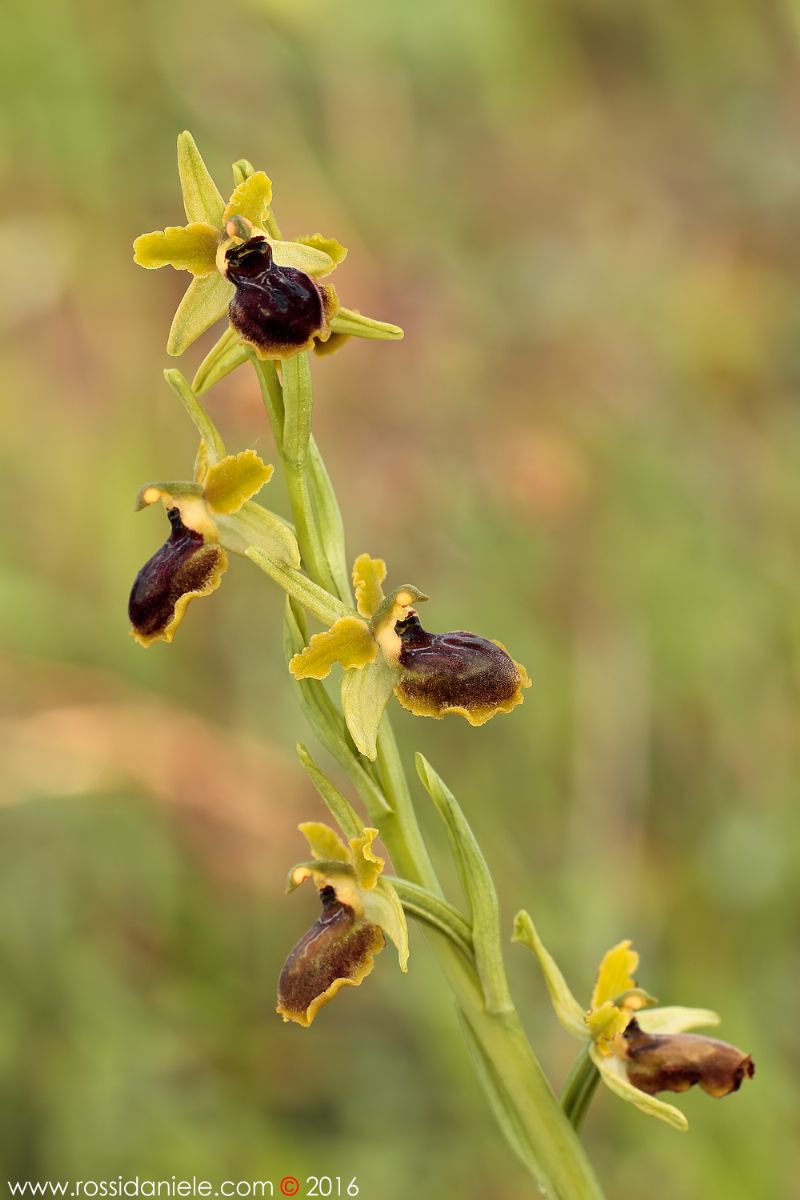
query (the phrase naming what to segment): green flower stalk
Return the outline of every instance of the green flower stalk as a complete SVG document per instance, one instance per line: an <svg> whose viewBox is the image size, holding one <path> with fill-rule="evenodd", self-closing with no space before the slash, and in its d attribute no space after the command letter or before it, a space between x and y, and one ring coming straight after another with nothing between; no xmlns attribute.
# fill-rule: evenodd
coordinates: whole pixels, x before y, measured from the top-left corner
<svg viewBox="0 0 800 1200"><path fill-rule="evenodd" d="M639 959L624 941L604 956L589 1010L578 1005L526 913L518 914L513 936L536 952L561 1024L583 1044L559 1103L526 1037L510 993L504 965L502 925L494 878L459 803L428 761L417 755L417 779L445 826L467 906L461 910L444 895L417 820L410 785L391 730L387 706L393 695L411 714L437 719L453 713L475 728L521 704L531 679L500 642L464 631L428 633L415 607L429 598L410 582L385 593L386 563L362 552L349 571L343 520L331 481L312 435L312 391L308 351L336 347L352 336L392 341L403 331L343 307L327 279L346 253L335 239L314 235L283 241L272 210L272 183L244 159L233 165L234 189L226 204L188 132L178 138L179 173L188 223L143 235L135 243L135 261L148 269L170 265L194 276L169 331L168 352L180 355L211 325L227 316L228 326L199 367L191 387L177 370L165 373L201 438L191 479L146 484L139 492L137 508L162 501L171 527L167 540L138 573L130 598L132 633L142 645L171 640L191 601L218 587L230 552L244 555L287 595L284 640L288 667L304 713L321 745L346 772L362 815L300 745L297 754L341 832L316 822L300 825L312 856L290 870L288 891L310 880L319 892L322 913L288 956L279 975L277 1011L285 1020L307 1028L328 1001L368 979L387 937L394 943L403 972L410 961L406 916L413 916L427 931L450 988L475 1069L509 1145L550 1200L598 1200L602 1194L577 1132L600 1077L616 1095L682 1129L687 1124L677 1109L654 1098L661 1090L680 1091L696 1083L713 1096L727 1095L754 1073L751 1059L734 1047L684 1031L719 1019L707 1010L660 1008L632 980ZM256 371L292 511L291 527L256 499L273 472L250 448L231 456L198 398L218 381L248 362ZM380 836L398 874L389 877L373 845ZM342 672L337 702L322 682L334 669ZM309 619L323 627L309 633Z"/></svg>

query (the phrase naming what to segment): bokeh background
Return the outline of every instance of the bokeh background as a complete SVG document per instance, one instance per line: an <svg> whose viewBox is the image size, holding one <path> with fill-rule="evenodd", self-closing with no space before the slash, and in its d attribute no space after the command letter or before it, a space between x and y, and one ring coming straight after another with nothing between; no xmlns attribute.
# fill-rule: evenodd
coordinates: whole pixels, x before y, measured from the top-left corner
<svg viewBox="0 0 800 1200"><path fill-rule="evenodd" d="M327 1007L310 1033L282 1025L272 1011L280 962L317 911L314 894L282 895L286 868L304 852L295 825L322 812L292 753L304 730L282 661L280 596L249 564L236 561L217 596L193 606L174 645L142 651L126 636L126 596L136 570L165 536L162 513L131 511L141 481L186 476L193 462L195 435L161 376L167 327L187 276L136 270L129 246L135 234L181 220L174 135L189 126L225 191L232 160L245 155L272 175L283 229L335 233L351 250L335 281L346 304L405 325L404 343L355 343L316 364L317 432L343 500L352 554L368 549L431 594L427 624L500 636L535 677L524 708L482 730L396 715L404 754L423 749L460 797L496 871L506 924L527 905L579 995L587 995L600 952L625 935L642 950L641 982L665 1001L718 1008L724 1036L754 1053L757 1079L723 1103L692 1092L679 1100L693 1127L682 1136L599 1093L585 1135L610 1198L795 1197L800 1171L797 1102L800 618L800 14L791 0L696 0L690 6L635 0L446 0L365 6L357 0L245 0L107 6L95 0L10 1L0 45L4 379L0 461L0 1170L14 1178L357 1176L366 1199L521 1200L533 1191L489 1119L425 941L416 930L409 977L385 954L367 985ZM554 1082L563 1079L575 1048L555 1024L533 959L508 949L517 1001ZM208 398L230 446L272 451L254 380L244 368ZM444 862L447 847L420 790L421 817Z"/></svg>

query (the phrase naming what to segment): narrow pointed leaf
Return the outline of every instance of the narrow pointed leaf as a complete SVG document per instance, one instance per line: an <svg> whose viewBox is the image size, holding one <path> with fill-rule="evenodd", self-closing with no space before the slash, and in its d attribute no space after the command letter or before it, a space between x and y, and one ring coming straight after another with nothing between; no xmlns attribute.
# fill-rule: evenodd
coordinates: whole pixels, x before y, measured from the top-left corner
<svg viewBox="0 0 800 1200"><path fill-rule="evenodd" d="M453 794L424 756L418 753L416 757L417 772L448 830L462 885L470 908L472 932L475 957L487 1005L491 1012L509 1011L513 1007L508 990L500 945L499 907L494 882L485 859L468 822Z"/></svg>
<svg viewBox="0 0 800 1200"><path fill-rule="evenodd" d="M225 446L218 431L181 372L176 369L166 369L163 374L166 381L178 396L206 447L207 462L212 465L226 456Z"/></svg>
<svg viewBox="0 0 800 1200"><path fill-rule="evenodd" d="M256 547L246 552L248 557L306 609L325 624L332 625L342 617L355 615L352 611L297 570L289 567Z"/></svg>

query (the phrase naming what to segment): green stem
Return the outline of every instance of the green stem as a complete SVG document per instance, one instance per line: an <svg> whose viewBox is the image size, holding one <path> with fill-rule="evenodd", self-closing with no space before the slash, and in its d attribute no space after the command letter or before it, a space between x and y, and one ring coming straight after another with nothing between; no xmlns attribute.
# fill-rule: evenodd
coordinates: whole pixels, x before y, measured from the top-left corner
<svg viewBox="0 0 800 1200"><path fill-rule="evenodd" d="M588 1044L576 1059L565 1081L560 1100L563 1111L575 1130L579 1132L599 1081L599 1073L590 1056Z"/></svg>
<svg viewBox="0 0 800 1200"><path fill-rule="evenodd" d="M513 1005L500 1011L488 1011L475 958L441 929L432 944L455 1000L480 1077L508 1140L550 1200L602 1200L602 1194L576 1133L563 1112L531 1048ZM321 457L315 447L317 478L322 483L329 519L315 509L305 470L310 442L310 377L305 354L285 363L282 407L276 390L277 374L265 364L255 363L265 400L282 454L290 503L306 570L315 583L340 596L333 577L342 571L331 569L331 564L345 562L344 532L334 494ZM391 810L381 821L381 835L399 875L443 902L442 892L416 817L408 783L387 715L383 717L374 772ZM497 959L505 978L498 938Z"/></svg>

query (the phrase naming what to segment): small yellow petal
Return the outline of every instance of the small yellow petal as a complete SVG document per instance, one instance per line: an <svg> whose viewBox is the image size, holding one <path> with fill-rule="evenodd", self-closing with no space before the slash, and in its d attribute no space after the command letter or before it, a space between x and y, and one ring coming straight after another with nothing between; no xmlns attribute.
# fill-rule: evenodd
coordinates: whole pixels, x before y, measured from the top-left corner
<svg viewBox="0 0 800 1200"><path fill-rule="evenodd" d="M303 245L309 246L326 254L330 257L334 266L338 266L347 256L347 249L340 244L337 239L327 237L318 233L299 237L294 240Z"/></svg>
<svg viewBox="0 0 800 1200"><path fill-rule="evenodd" d="M336 662L347 668L361 668L375 659L378 648L366 622L356 617L339 618L328 631L314 635L302 653L293 657L288 666L296 679L310 678L325 679Z"/></svg>
<svg viewBox="0 0 800 1200"><path fill-rule="evenodd" d="M204 480L205 496L211 510L224 514L236 513L267 483L273 474L273 466L264 463L254 450L248 449L236 455L230 455L207 468Z"/></svg>
<svg viewBox="0 0 800 1200"><path fill-rule="evenodd" d="M365 618L371 618L383 598L383 590L381 586L386 577L387 572L386 563L381 559L373 559L368 553L363 553L355 560L352 575L358 612Z"/></svg>
<svg viewBox="0 0 800 1200"><path fill-rule="evenodd" d="M195 223L184 226L175 226L141 235L134 242L134 261L139 265L149 269L155 269L168 265L179 270L186 270L197 276L205 276L216 270L216 255L220 234L213 226L203 223Z"/></svg>
<svg viewBox="0 0 800 1200"><path fill-rule="evenodd" d="M351 863L351 850L330 827L320 822L304 822L297 827L307 840L314 859L335 861L346 863Z"/></svg>
<svg viewBox="0 0 800 1200"><path fill-rule="evenodd" d="M378 835L378 830L374 828L365 828L361 837L350 839L350 844L357 885L364 890L373 890L386 862L372 851L372 844Z"/></svg>
<svg viewBox="0 0 800 1200"><path fill-rule="evenodd" d="M637 986L633 977L639 963L639 955L631 949L631 941L627 939L619 943L606 952L600 964L591 1002L591 1009L597 1010L608 1001L613 1001L623 993Z"/></svg>
<svg viewBox="0 0 800 1200"><path fill-rule="evenodd" d="M239 216L257 226L263 226L272 196L272 185L268 176L262 170L252 174L235 188L224 211L223 225L233 216Z"/></svg>

